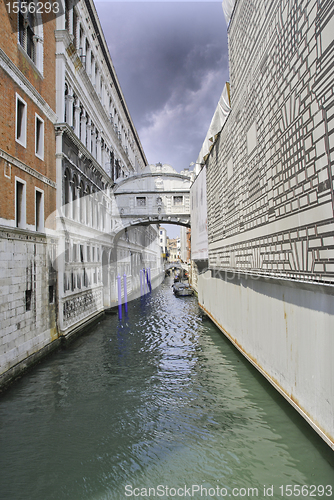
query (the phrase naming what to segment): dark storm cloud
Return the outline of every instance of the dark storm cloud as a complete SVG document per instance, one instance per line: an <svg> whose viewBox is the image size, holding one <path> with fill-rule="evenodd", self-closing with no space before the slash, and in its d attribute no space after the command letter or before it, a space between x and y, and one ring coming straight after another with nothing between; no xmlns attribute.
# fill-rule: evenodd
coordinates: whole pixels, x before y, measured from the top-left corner
<svg viewBox="0 0 334 500"><path fill-rule="evenodd" d="M178 170L187 167L191 161L196 161L212 117L225 83L228 79L227 41L226 28L221 2L98 2L96 6L115 68L133 120L138 132L149 162L169 163Z"/></svg>

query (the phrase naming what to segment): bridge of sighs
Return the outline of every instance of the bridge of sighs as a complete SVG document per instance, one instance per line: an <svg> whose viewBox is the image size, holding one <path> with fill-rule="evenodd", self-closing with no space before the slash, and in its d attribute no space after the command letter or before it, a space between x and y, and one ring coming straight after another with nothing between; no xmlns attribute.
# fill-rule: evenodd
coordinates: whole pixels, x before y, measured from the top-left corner
<svg viewBox="0 0 334 500"><path fill-rule="evenodd" d="M193 172L187 169L179 173L167 164L159 164L147 166L145 170L139 174L117 181L114 191L117 212L123 229L127 227L138 225L161 224L175 224L190 227L190 187L193 180Z"/></svg>

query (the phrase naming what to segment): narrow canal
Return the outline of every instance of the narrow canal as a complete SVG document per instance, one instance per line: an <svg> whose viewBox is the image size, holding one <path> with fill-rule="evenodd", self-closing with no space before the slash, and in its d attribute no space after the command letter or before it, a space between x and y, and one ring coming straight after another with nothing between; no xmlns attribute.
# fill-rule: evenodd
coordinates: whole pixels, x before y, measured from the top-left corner
<svg viewBox="0 0 334 500"><path fill-rule="evenodd" d="M169 278L146 298L130 302L128 318L119 322L117 316L108 316L90 331L37 366L0 396L0 500L98 500L136 498L197 498L284 498L300 496L331 498L334 474L333 453L303 420L241 356L208 319L202 319L195 297L175 298L171 290L171 282Z"/></svg>

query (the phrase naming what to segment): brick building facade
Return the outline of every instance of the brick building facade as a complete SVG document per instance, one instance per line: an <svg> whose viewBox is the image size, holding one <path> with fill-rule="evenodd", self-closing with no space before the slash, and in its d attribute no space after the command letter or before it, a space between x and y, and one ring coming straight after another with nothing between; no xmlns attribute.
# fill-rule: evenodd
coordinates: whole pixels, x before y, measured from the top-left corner
<svg viewBox="0 0 334 500"><path fill-rule="evenodd" d="M55 20L49 18L48 22L43 22L43 13L39 16L31 14L7 12L13 6L2 3L0 7L0 154L0 245L1 267L0 310L1 333L0 340L0 373L15 371L15 367L23 360L48 346L57 338L56 317L56 276L48 257L55 250L56 240L53 233L55 226L54 219L50 216L56 208L56 177L54 124L56 120L55 107ZM51 235L47 245L46 231Z"/></svg>

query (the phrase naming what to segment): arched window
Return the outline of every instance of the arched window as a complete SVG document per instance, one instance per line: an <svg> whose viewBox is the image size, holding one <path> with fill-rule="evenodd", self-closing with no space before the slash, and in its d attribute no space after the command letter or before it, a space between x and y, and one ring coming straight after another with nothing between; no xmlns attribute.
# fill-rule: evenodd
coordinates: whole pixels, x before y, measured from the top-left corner
<svg viewBox="0 0 334 500"><path fill-rule="evenodd" d="M77 122L78 117L76 113L76 107L78 99L76 95L77 94L73 94L73 100L74 104L72 108L73 117L72 121L73 125L73 130L75 131L80 129L80 126L77 125L79 125Z"/></svg>
<svg viewBox="0 0 334 500"><path fill-rule="evenodd" d="M101 216L102 230L105 230L106 220L106 203L104 198L102 199L101 212Z"/></svg>
<svg viewBox="0 0 334 500"><path fill-rule="evenodd" d="M110 154L110 163L111 175L112 181L115 181L115 177L114 164L114 155L113 150Z"/></svg>
<svg viewBox="0 0 334 500"><path fill-rule="evenodd" d="M102 204L101 206L102 200L102 196L100 191L96 196L96 229L101 229L101 215L102 209L101 211Z"/></svg>
<svg viewBox="0 0 334 500"><path fill-rule="evenodd" d="M65 81L65 102L66 102L67 97L69 93L68 86L68 85ZM66 123L68 118L67 114L68 110L67 111L67 107L65 104L65 113L64 120Z"/></svg>
<svg viewBox="0 0 334 500"><path fill-rule="evenodd" d="M96 201L95 192L93 189L91 197L91 205L92 223L92 227L96 227L96 219L97 221L96 214L96 208L97 204Z"/></svg>
<svg viewBox="0 0 334 500"><path fill-rule="evenodd" d="M68 217L70 216L70 173L68 169L66 169L65 172L64 190L63 199L63 203L65 206L65 216Z"/></svg>
<svg viewBox="0 0 334 500"><path fill-rule="evenodd" d="M117 158L115 162L116 170L116 178L117 180L120 176L120 170L121 172L119 161Z"/></svg>
<svg viewBox="0 0 334 500"><path fill-rule="evenodd" d="M86 214L86 223L87 225L91 225L91 200L90 189L88 185L85 192L85 196Z"/></svg>
<svg viewBox="0 0 334 500"><path fill-rule="evenodd" d="M84 185L82 181L81 180L80 187L80 221L81 223L85 223L85 205L86 201Z"/></svg>
<svg viewBox="0 0 334 500"><path fill-rule="evenodd" d="M76 176L74 174L73 178L72 189L72 201L73 209L72 216L75 221L78 217L77 202L78 204L77 198L78 200L78 192L77 194L78 188L78 181Z"/></svg>

